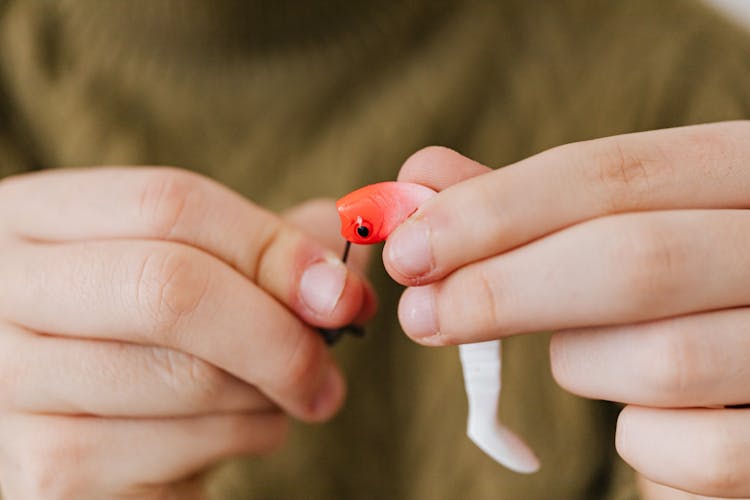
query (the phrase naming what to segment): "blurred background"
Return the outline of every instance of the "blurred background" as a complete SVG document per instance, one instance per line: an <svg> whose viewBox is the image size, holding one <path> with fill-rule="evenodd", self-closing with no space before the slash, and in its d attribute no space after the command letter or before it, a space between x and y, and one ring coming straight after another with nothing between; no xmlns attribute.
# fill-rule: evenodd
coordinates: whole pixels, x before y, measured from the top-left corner
<svg viewBox="0 0 750 500"><path fill-rule="evenodd" d="M720 10L724 11L727 15L729 17L735 20L735 22L743 24L746 27L750 28L750 0L705 0L709 3L712 4Z"/></svg>

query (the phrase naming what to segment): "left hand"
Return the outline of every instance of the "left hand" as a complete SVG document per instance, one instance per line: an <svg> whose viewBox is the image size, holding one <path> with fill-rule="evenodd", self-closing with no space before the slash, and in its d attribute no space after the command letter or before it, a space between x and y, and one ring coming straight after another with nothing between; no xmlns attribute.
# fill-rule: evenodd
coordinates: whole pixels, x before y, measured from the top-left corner
<svg viewBox="0 0 750 500"><path fill-rule="evenodd" d="M409 286L401 300L398 314L405 332L419 343L434 346L474 342L545 330L556 330L550 347L553 375L564 388L586 397L627 403L618 420L616 446L623 458L648 479L689 492L722 497L750 496L750 409L723 408L750 402L750 209L750 122L729 122L625 135L560 146L495 172L444 148L429 148L414 155L403 167L398 180L425 184L438 191L457 183L428 201L390 236L383 253L387 271L399 282Z"/></svg>

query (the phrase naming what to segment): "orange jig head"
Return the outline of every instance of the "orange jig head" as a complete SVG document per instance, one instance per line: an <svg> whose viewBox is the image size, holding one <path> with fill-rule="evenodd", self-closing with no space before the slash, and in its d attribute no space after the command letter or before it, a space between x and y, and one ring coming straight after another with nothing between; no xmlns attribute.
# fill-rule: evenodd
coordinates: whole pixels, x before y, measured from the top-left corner
<svg viewBox="0 0 750 500"><path fill-rule="evenodd" d="M341 234L349 242L359 244L371 244L384 241L396 227L406 220L425 201L436 194L433 190L422 185L412 183L391 181L378 183L366 186L352 192L340 199L336 203L341 222Z"/></svg>

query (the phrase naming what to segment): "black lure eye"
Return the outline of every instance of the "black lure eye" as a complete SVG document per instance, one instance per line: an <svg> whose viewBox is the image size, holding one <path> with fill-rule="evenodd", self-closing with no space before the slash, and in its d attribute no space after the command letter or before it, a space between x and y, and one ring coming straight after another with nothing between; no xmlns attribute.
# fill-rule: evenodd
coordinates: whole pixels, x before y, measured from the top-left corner
<svg viewBox="0 0 750 500"><path fill-rule="evenodd" d="M365 226L363 225L359 225L361 226L358 226L356 231L359 236L363 238L367 238L370 234L370 230Z"/></svg>

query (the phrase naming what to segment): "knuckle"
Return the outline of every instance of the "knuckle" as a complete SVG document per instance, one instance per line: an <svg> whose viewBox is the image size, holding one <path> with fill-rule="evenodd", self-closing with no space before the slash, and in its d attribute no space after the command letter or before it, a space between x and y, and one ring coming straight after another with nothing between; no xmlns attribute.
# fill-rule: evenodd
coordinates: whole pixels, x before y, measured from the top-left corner
<svg viewBox="0 0 750 500"><path fill-rule="evenodd" d="M497 276L497 270L490 271L479 266L458 271L442 282L434 285L438 330L444 343L449 344L458 342L460 338L467 335L467 328L475 336L502 335L512 329L512 319L508 310L513 308L508 306L509 298L507 287L497 286L505 281Z"/></svg>
<svg viewBox="0 0 750 500"><path fill-rule="evenodd" d="M496 282L481 272L477 272L477 282L479 285L476 307L481 311L486 311L482 322L478 327L484 332L492 332L497 330L499 326L498 318L503 316L497 312L501 298L495 285ZM480 314L475 317L482 317Z"/></svg>
<svg viewBox="0 0 750 500"><path fill-rule="evenodd" d="M670 334L670 322L651 329L645 335L645 348L638 351L639 355L636 359L634 376L640 378L642 387L658 401L672 400L676 402L680 400L682 395L692 390L695 377L694 366L698 365L699 352L689 340L687 336Z"/></svg>
<svg viewBox="0 0 750 500"><path fill-rule="evenodd" d="M608 240L612 242L613 262L623 263L619 272L624 284L624 302L636 314L657 307L660 300L668 300L680 289L676 279L676 273L686 261L687 253L670 233L658 224L641 224L626 224L611 228L614 232Z"/></svg>
<svg viewBox="0 0 750 500"><path fill-rule="evenodd" d="M667 191L673 187L675 173L687 157L691 158L691 163L701 170L700 175L709 180L725 174L735 176L744 171L744 160L748 153L747 139L750 135L750 121L743 120L688 127L670 132L665 131L662 140L654 141L618 136L559 147L582 169L585 182L601 201L602 209L607 213L618 213L641 209L662 190Z"/></svg>
<svg viewBox="0 0 750 500"><path fill-rule="evenodd" d="M639 182L647 179L647 170L644 162L639 156L632 153L621 143L617 140L612 140L608 148L605 148L596 159L597 172L604 183L617 189L624 188L629 192Z"/></svg>
<svg viewBox="0 0 750 500"><path fill-rule="evenodd" d="M174 235L179 227L190 222L186 220L190 213L201 213L202 197L202 179L199 175L186 171L174 168L164 167L153 171L145 183L140 194L139 213L150 233L156 238L167 239Z"/></svg>
<svg viewBox="0 0 750 500"><path fill-rule="evenodd" d="M204 361L191 355L170 349L160 348L153 348L154 362L152 366L158 373L159 378L165 382L168 387L192 408L203 409L211 409L220 398L227 385L228 378L224 372Z"/></svg>
<svg viewBox="0 0 750 500"><path fill-rule="evenodd" d="M178 248L168 250L156 250L147 255L142 264L136 283L136 300L138 307L144 312L147 332L170 345L174 339L170 336L176 333L176 327L197 310L208 292L211 274L205 263L197 262L197 253L185 248ZM160 336L168 334L166 338Z"/></svg>
<svg viewBox="0 0 750 500"><path fill-rule="evenodd" d="M262 229L256 237L256 245L255 254L250 256L246 261L251 264L247 270L249 278L258 283L272 283L274 280L274 269L271 264L275 252L289 242L287 239L291 234L286 231L282 222L276 218L272 218ZM292 234L301 239L303 238L302 233L294 231Z"/></svg>
<svg viewBox="0 0 750 500"><path fill-rule="evenodd" d="M74 498L83 491L83 484L84 478L80 476L79 469L89 451L83 440L64 426L60 428L35 429L28 440L24 444L18 465L21 473L20 481L27 498L34 498L56 500L68 500Z"/></svg>
<svg viewBox="0 0 750 500"><path fill-rule="evenodd" d="M648 198L655 178L663 171L670 168L660 149L646 146L626 143L622 138L612 137L605 140L600 140L564 146L561 147L581 169L585 182L601 201L605 213L617 213L640 208Z"/></svg>

